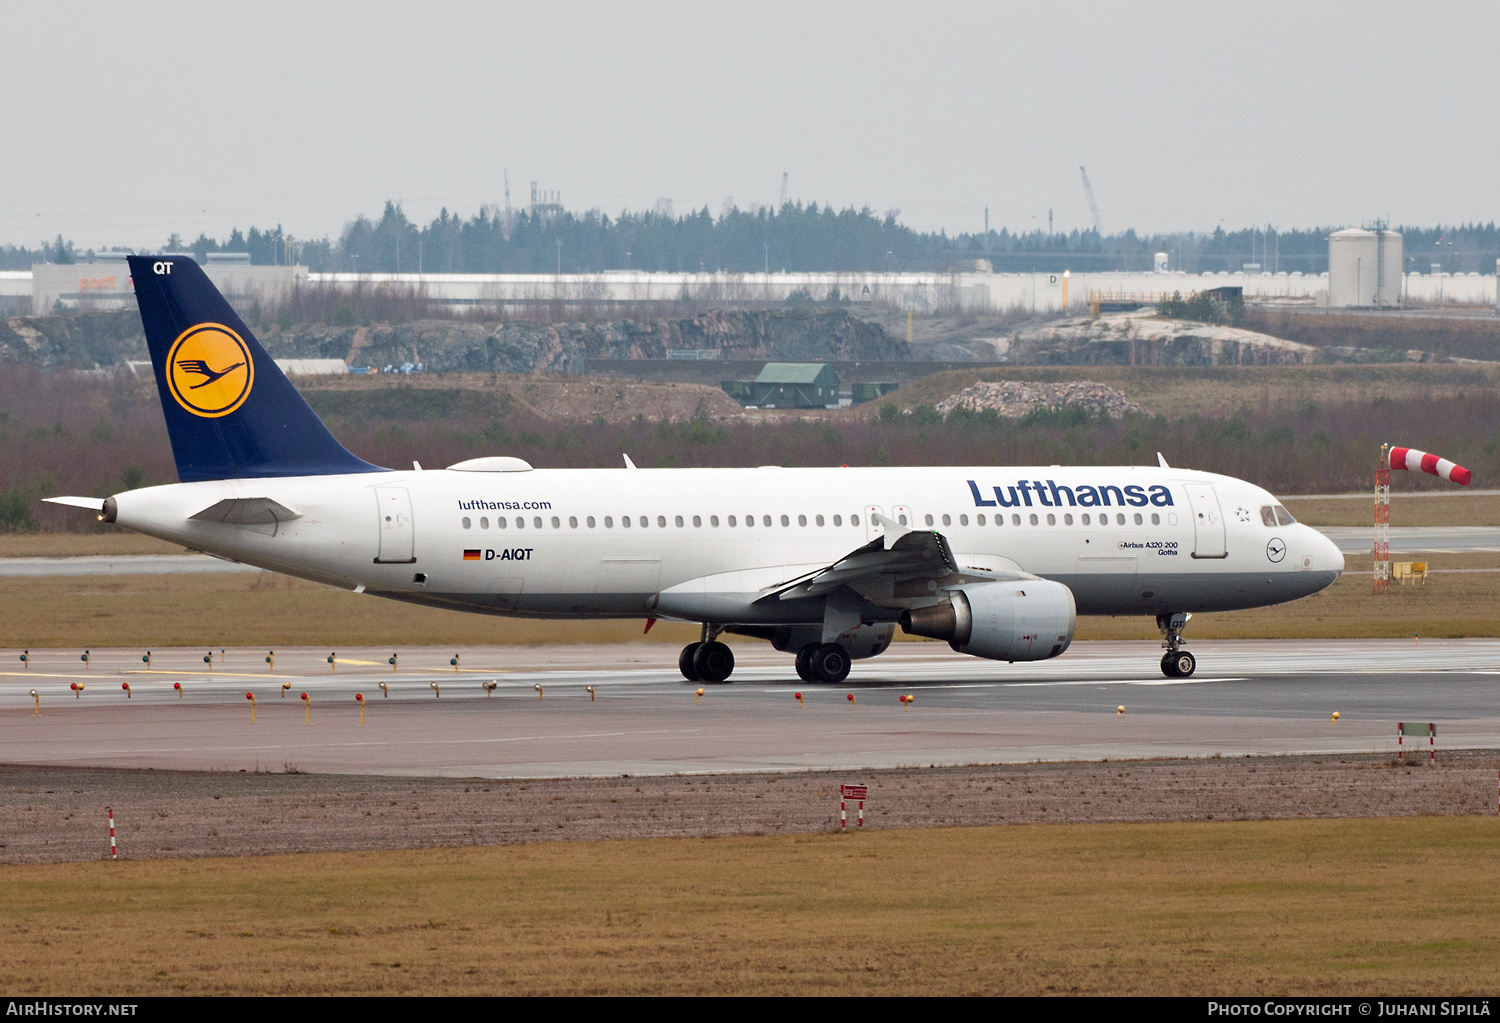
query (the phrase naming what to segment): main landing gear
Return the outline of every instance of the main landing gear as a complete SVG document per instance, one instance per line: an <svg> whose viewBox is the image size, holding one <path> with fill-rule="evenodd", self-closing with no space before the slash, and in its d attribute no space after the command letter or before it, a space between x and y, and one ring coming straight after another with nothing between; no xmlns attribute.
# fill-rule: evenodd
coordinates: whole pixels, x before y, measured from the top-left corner
<svg viewBox="0 0 1500 1023"><path fill-rule="evenodd" d="M1181 648L1183 628L1192 616L1190 613L1174 613L1169 615L1158 615L1156 621L1164 637L1163 646L1167 650L1161 661L1161 671L1168 678L1190 678L1196 670L1196 660L1193 654Z"/></svg>
<svg viewBox="0 0 1500 1023"><path fill-rule="evenodd" d="M691 643L684 647L679 656L679 669L687 681L717 683L726 681L734 670L734 658L731 648L715 639L722 627L706 624L703 627L703 639L699 642Z"/></svg>
<svg viewBox="0 0 1500 1023"><path fill-rule="evenodd" d="M796 656L796 672L803 681L836 684L843 681L849 674L852 662L849 651L838 643L809 644L801 648Z"/></svg>

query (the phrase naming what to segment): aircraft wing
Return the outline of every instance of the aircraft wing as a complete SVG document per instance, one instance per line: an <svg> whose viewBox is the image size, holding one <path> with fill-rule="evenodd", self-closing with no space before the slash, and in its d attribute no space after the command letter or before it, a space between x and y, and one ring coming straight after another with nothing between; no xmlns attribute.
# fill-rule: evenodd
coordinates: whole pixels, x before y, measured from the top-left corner
<svg viewBox="0 0 1500 1023"><path fill-rule="evenodd" d="M946 538L939 532L911 530L881 516L875 516L877 523L885 529L885 533L828 566L769 588L758 600L773 598L788 600L821 596L842 586L879 576L893 583L925 579L938 580L948 578L957 572L956 561Z"/></svg>

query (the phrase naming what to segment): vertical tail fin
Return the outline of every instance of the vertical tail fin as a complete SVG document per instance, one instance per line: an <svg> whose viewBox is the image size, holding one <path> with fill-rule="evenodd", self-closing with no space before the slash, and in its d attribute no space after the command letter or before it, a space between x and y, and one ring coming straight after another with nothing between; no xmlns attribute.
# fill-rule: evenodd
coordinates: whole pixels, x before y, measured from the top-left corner
<svg viewBox="0 0 1500 1023"><path fill-rule="evenodd" d="M180 480L187 482L216 479L357 473L381 470L352 454L335 439L196 263L182 257L131 256L128 261Z"/></svg>

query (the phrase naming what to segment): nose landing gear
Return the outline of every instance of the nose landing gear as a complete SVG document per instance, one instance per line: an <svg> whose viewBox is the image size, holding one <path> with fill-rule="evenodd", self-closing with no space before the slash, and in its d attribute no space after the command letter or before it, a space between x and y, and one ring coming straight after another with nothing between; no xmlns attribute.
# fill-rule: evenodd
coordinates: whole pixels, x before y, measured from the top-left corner
<svg viewBox="0 0 1500 1023"><path fill-rule="evenodd" d="M1161 661L1161 671L1168 678L1190 678L1196 670L1196 660L1193 654L1181 648L1183 642L1182 631L1188 620L1192 617L1191 613L1179 613L1167 615L1158 615L1156 619L1158 627L1164 636L1163 647L1167 650Z"/></svg>

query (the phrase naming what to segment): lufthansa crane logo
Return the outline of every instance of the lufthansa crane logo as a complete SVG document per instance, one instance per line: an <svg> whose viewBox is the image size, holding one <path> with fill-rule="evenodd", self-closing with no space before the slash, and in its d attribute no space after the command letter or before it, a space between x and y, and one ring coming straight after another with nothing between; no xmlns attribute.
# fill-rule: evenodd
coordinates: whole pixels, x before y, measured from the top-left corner
<svg viewBox="0 0 1500 1023"><path fill-rule="evenodd" d="M187 411L201 417L216 418L230 414L241 406L250 393L254 378L253 360L247 344L237 333L222 324L204 323L185 330L172 345L167 358L166 377L172 397Z"/></svg>

